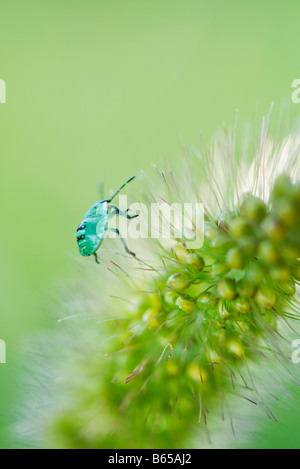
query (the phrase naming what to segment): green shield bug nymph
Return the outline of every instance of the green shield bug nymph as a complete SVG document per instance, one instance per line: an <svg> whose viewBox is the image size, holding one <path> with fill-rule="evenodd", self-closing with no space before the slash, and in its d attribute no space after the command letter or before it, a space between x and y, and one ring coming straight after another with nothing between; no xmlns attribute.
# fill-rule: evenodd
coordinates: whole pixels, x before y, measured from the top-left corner
<svg viewBox="0 0 300 469"><path fill-rule="evenodd" d="M81 256L89 256L94 255L97 263L99 262L96 252L99 248L107 231L113 231L119 236L127 253L128 253L135 257L135 253L129 250L125 241L117 228L108 228L108 222L111 216L116 215L124 216L130 219L137 217L137 214L132 216L128 214L129 208L124 212L120 211L117 207L111 204L112 201L127 184L134 179L135 176L133 176L121 186L115 194L109 199L101 200L93 204L87 212L77 230L77 242Z"/></svg>

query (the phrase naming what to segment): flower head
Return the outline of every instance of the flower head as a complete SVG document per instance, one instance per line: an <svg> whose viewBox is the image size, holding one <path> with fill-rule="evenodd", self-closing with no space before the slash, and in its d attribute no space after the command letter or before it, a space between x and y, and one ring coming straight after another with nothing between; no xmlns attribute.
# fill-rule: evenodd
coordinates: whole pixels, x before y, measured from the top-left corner
<svg viewBox="0 0 300 469"><path fill-rule="evenodd" d="M135 248L137 259L111 255L110 251L103 252L104 260L100 272L92 265L90 274L81 275L81 290L77 289L77 299L70 308L73 317L79 306L81 319L80 330L63 328L69 339L65 344L72 352L64 369L67 377L64 392L66 400L51 420L51 434L56 444L66 447L177 447L188 445L196 429L209 422L211 413L223 412L234 393L257 405L262 399L250 369L263 370L280 361L285 369L290 365L285 358L283 331L287 323L296 323L300 316L297 287L300 277L300 157L300 133L292 133L279 142L272 141L265 123L253 159L235 144L235 132L226 131L221 140L215 140L210 150L202 153L192 148L187 156L161 173L155 167L154 176L143 176L144 203L202 203L204 208L203 245L192 249L183 231L180 236L139 240ZM196 220L191 218L191 230L196 229Z"/></svg>

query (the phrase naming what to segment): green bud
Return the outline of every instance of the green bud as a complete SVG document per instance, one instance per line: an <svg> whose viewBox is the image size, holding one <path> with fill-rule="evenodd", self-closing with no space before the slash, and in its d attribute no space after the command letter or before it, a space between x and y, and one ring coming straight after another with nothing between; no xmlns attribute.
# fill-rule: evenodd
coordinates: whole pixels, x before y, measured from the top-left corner
<svg viewBox="0 0 300 469"><path fill-rule="evenodd" d="M235 298L237 299L233 300L233 307L239 312L243 314L245 314L249 311L250 307L250 303L248 299L239 297L241 298Z"/></svg>
<svg viewBox="0 0 300 469"><path fill-rule="evenodd" d="M254 288L252 284L248 281L245 279L243 279L239 281L236 286L239 296L246 298L253 296L254 292Z"/></svg>
<svg viewBox="0 0 300 469"><path fill-rule="evenodd" d="M226 274L230 269L226 263L217 261L212 265L211 274L214 277L222 276Z"/></svg>
<svg viewBox="0 0 300 469"><path fill-rule="evenodd" d="M263 307L266 308L272 308L274 305L276 301L276 295L273 289L266 285L261 285L257 290L257 291L255 295L255 300L258 305Z"/></svg>
<svg viewBox="0 0 300 469"><path fill-rule="evenodd" d="M249 266L248 266L246 271L245 280L254 286L260 284L265 277L265 272L263 268L260 264L254 263Z"/></svg>
<svg viewBox="0 0 300 469"><path fill-rule="evenodd" d="M288 268L284 267L277 267L275 266L270 269L270 275L272 279L277 281L284 282L289 281L290 277L290 273Z"/></svg>
<svg viewBox="0 0 300 469"><path fill-rule="evenodd" d="M266 240L261 242L258 248L258 254L266 264L274 264L279 261L279 256L278 249L274 246L272 242L268 240Z"/></svg>
<svg viewBox="0 0 300 469"><path fill-rule="evenodd" d="M186 256L186 263L191 266L195 268L200 271L202 271L205 266L205 262L203 258L199 256L195 253L191 253Z"/></svg>
<svg viewBox="0 0 300 469"><path fill-rule="evenodd" d="M241 249L237 247L233 247L235 248L230 249L227 254L226 257L226 261L228 265L232 268L238 269L242 269L245 265L246 264L246 260L245 255Z"/></svg>
<svg viewBox="0 0 300 469"><path fill-rule="evenodd" d="M183 311L184 312L188 314L192 313L195 309L196 307L195 303L189 299L182 297L178 297L175 303L177 307Z"/></svg>
<svg viewBox="0 0 300 469"><path fill-rule="evenodd" d="M237 205L238 212L242 215L243 215L244 204L246 200L252 198L253 196L251 192L245 192L239 197Z"/></svg>
<svg viewBox="0 0 300 469"><path fill-rule="evenodd" d="M218 283L217 288L220 295L222 297L229 300L234 298L236 295L235 286L235 282L233 279L229 278L222 278Z"/></svg>
<svg viewBox="0 0 300 469"><path fill-rule="evenodd" d="M174 256L178 261L179 262L183 264L186 262L187 254L188 256L189 252L181 243L176 243L171 249L171 251Z"/></svg>
<svg viewBox="0 0 300 469"><path fill-rule="evenodd" d="M238 342L231 339L227 344L227 349L234 355L239 358L242 358L243 354L243 350L242 345Z"/></svg>
<svg viewBox="0 0 300 469"><path fill-rule="evenodd" d="M262 230L271 241L278 242L282 241L285 238L286 234L286 230L282 222L270 216L266 218L262 224Z"/></svg>
<svg viewBox="0 0 300 469"><path fill-rule="evenodd" d="M177 298L177 294L173 291L167 291L165 295L164 296L165 301L169 304L172 305L174 305L175 301Z"/></svg>
<svg viewBox="0 0 300 469"><path fill-rule="evenodd" d="M231 239L227 236L225 234L214 238L211 242L210 245L215 251L219 253L223 253L225 252L232 247L233 243Z"/></svg>
<svg viewBox="0 0 300 469"><path fill-rule="evenodd" d="M249 223L249 222L244 219L240 218L236 218L231 224L230 229L230 233L233 239L238 240L245 236L253 236L254 232L253 233L253 229Z"/></svg>
<svg viewBox="0 0 300 469"><path fill-rule="evenodd" d="M288 175L284 174L282 174L276 179L272 192L272 197L273 199L277 199L281 198L288 197L291 195L292 191L292 183L291 179Z"/></svg>
<svg viewBox="0 0 300 469"><path fill-rule="evenodd" d="M182 274L178 273L173 273L169 278L166 283L167 286L174 290L185 290L189 285L189 283L186 278L184 278Z"/></svg>
<svg viewBox="0 0 300 469"><path fill-rule="evenodd" d="M248 193L241 195L238 204L238 208L241 215L245 218L252 221L256 222L260 222L266 217L268 210L266 205L264 201L257 197L253 196Z"/></svg>
<svg viewBox="0 0 300 469"><path fill-rule="evenodd" d="M211 292L207 291L208 292L203 293L199 296L197 302L203 305L214 302L215 301L213 296Z"/></svg>
<svg viewBox="0 0 300 469"><path fill-rule="evenodd" d="M275 205L274 206L274 210L278 218L282 223L285 226L289 228L289 227L293 227L297 223L298 219L298 211L297 207L291 199L284 199L277 200Z"/></svg>
<svg viewBox="0 0 300 469"><path fill-rule="evenodd" d="M226 320L230 318L231 314L231 312L227 305L226 305L224 301L220 300L219 302L218 309L218 313L221 320Z"/></svg>
<svg viewBox="0 0 300 469"><path fill-rule="evenodd" d="M250 257L255 255L256 254L257 246L257 240L253 237L248 236L248 237L241 238L238 243L238 245L240 248L244 253L246 255Z"/></svg>

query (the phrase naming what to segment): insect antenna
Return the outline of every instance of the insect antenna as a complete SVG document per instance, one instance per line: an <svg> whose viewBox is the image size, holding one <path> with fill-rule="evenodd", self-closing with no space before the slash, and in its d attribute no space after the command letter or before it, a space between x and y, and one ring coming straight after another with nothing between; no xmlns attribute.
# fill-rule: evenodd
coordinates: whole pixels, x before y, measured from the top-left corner
<svg viewBox="0 0 300 469"><path fill-rule="evenodd" d="M116 192L110 199L104 200L109 203L119 194L119 193L125 186L135 178L135 176L132 177L125 182Z"/></svg>

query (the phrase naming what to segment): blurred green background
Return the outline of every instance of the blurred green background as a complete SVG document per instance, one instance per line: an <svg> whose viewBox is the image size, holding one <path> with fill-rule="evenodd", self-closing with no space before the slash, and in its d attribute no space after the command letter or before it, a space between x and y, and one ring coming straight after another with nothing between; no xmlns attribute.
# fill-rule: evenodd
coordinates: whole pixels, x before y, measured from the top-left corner
<svg viewBox="0 0 300 469"><path fill-rule="evenodd" d="M51 327L52 316L49 306L59 280L68 277L73 271L72 256L78 256L74 232L88 206L97 198L96 181L103 179L107 188L115 188L127 178L142 169L148 170L151 163L159 164L164 155L178 155L182 142L199 144L202 133L205 143L223 122L233 124L237 107L241 120L248 118L255 122L256 117L268 112L271 101L275 102L275 115L282 98L290 100L292 80L300 77L300 39L299 30L300 4L298 0L278 1L268 0L236 1L172 0L68 0L0 0L0 78L5 80L7 88L7 104L0 104L0 147L1 251L0 295L1 299L0 336L7 344L7 364L0 366L0 448L16 445L6 429L17 417L13 411L23 393L18 372L27 365L21 350L22 341L40 327ZM300 438L295 432L300 420L300 405L294 404L292 420L285 412L282 417L284 427L267 426L264 445L300 445ZM293 105L295 113L300 113L300 105Z"/></svg>

